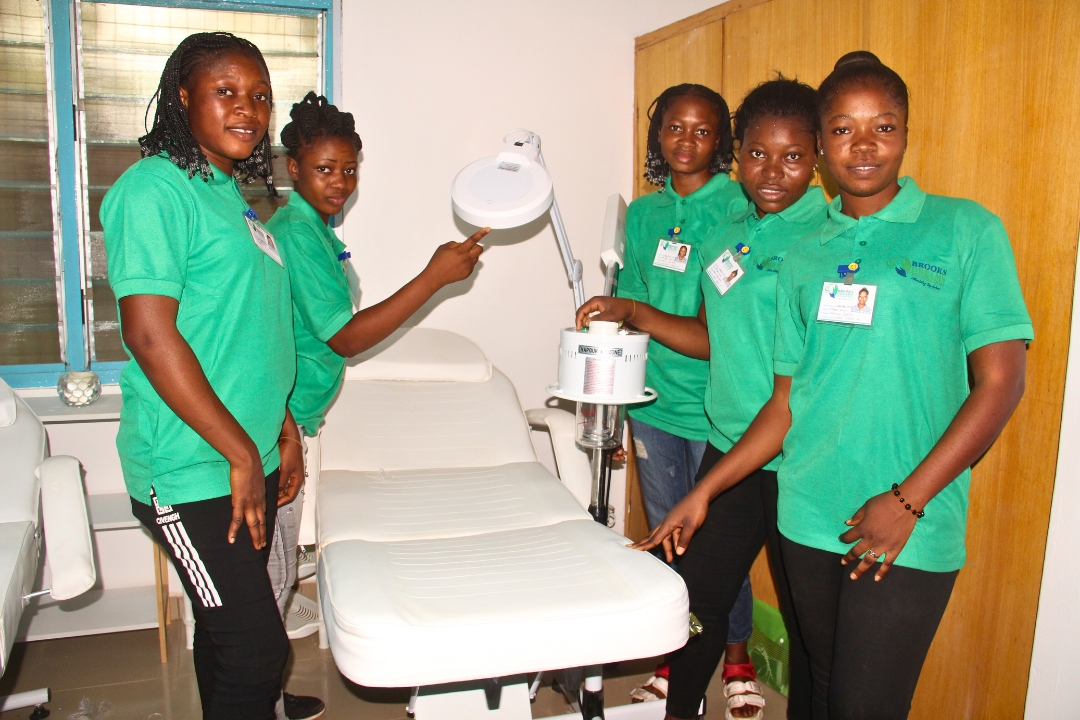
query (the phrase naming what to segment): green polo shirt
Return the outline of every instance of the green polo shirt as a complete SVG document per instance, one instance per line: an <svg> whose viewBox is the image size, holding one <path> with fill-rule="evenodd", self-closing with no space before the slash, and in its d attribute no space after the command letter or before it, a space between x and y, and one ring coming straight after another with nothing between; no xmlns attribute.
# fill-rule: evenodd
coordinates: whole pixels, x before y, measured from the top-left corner
<svg viewBox="0 0 1080 720"><path fill-rule="evenodd" d="M193 351L216 394L256 444L266 473L279 467L278 441L295 370L289 278L283 267L257 247L243 214L248 208L234 179L217 170L209 181L190 177L161 155L140 160L128 169L106 194L100 210L111 285L117 299L133 295L162 295L179 301L176 326ZM134 499L149 504L151 486L164 506L230 495L229 463L165 404L134 359L126 364L119 379L124 403L116 442L128 491Z"/></svg>
<svg viewBox="0 0 1080 720"><path fill-rule="evenodd" d="M296 383L289 401L289 407L296 421L308 435L314 435L324 420L326 411L343 381L345 360L326 344L353 316L352 303L343 264L338 256L345 251L345 246L309 203L295 190L290 195L287 205L279 210L266 225L276 238L284 256L291 280L297 367Z"/></svg>
<svg viewBox="0 0 1080 720"><path fill-rule="evenodd" d="M844 523L870 498L903 481L935 446L969 394L967 354L987 344L1034 337L1022 295L1009 240L999 219L974 201L924 194L910 178L902 178L900 193L879 213L856 220L840 212L840 198L833 201L819 236L807 238L790 249L778 279L775 373L792 376L790 399L792 425L785 439L779 475L779 529L791 541L838 554L850 548L837 537L846 530ZM927 504L896 564L939 573L962 568L970 470L965 470ZM824 283L838 282L838 265L860 262L853 284L878 286L870 327L816 321Z"/></svg>
<svg viewBox="0 0 1080 720"><path fill-rule="evenodd" d="M700 283L705 302L711 350L708 381L705 393L705 408L711 425L708 441L725 453L738 441L771 395L773 388L773 361L776 309L776 279L790 246L819 228L826 219L827 202L820 186L811 186L799 200L783 211L760 218L752 205L742 212L729 216L701 246L698 257L703 272L730 248L746 273L722 296L707 273L702 272ZM779 455L764 467L776 471L780 463ZM735 251L740 243L748 248L746 255Z"/></svg>
<svg viewBox="0 0 1080 720"><path fill-rule="evenodd" d="M700 284L701 266L696 256L709 231L730 213L742 211L749 205L740 185L725 174L718 174L700 189L684 198L673 191L669 177L664 189L635 199L627 209L625 265L620 274L617 296L643 302L667 313L683 316L696 316L702 301ZM709 423L704 410L703 399L708 376L708 362L683 355L653 340L649 341L645 383L659 393L656 401L634 407L629 412L631 417L683 438L703 442L709 434ZM670 239L669 230L679 227L678 242L691 245L683 272L654 265L659 243Z"/></svg>

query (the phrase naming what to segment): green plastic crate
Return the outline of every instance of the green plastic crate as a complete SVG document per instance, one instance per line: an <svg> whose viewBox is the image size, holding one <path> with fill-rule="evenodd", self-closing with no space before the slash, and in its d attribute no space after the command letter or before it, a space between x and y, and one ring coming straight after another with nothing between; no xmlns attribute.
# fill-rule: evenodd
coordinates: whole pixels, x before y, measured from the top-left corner
<svg viewBox="0 0 1080 720"><path fill-rule="evenodd" d="M754 599L753 618L753 632L748 644L748 651L760 681L771 687L786 697L789 691L790 675L788 644L788 635L781 615L778 609L758 599Z"/></svg>

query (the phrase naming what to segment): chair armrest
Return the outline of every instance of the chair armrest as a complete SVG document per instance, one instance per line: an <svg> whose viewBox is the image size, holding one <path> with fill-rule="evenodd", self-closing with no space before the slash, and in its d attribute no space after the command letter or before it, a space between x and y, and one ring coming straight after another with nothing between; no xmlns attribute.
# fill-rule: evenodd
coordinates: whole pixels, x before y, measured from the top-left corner
<svg viewBox="0 0 1080 720"><path fill-rule="evenodd" d="M77 596L90 589L96 583L96 571L89 523L79 461L69 456L56 456L45 459L35 471L41 483L42 512L44 524L44 533L52 579L50 594L55 600L66 600Z"/></svg>
<svg viewBox="0 0 1080 720"><path fill-rule="evenodd" d="M546 429L550 436L560 478L563 483L586 511L590 505L592 490L592 472L589 457L576 443L576 417L567 411L556 408L539 408L526 411L526 418L531 426L540 429Z"/></svg>

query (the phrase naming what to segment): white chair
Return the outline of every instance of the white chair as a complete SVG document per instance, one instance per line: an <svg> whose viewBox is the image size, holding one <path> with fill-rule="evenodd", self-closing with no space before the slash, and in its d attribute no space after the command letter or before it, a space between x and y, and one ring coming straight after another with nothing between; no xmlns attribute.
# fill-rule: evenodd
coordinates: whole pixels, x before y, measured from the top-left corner
<svg viewBox="0 0 1080 720"><path fill-rule="evenodd" d="M417 688L410 707L418 720L462 718L531 718L526 674L660 655L684 645L688 634L688 598L682 579L652 555L629 550L627 539L593 521L581 504L588 503L590 476L587 460L573 445L574 416L554 408L529 412L531 422L551 428L559 469L570 491L537 462L526 419L512 385L469 340L445 331L415 328L399 332L349 366L341 393L330 410L321 437L321 472L315 493L320 604L330 647L340 672L362 686ZM609 710L607 717L663 717L663 703L647 703L653 707Z"/></svg>
<svg viewBox="0 0 1080 720"><path fill-rule="evenodd" d="M96 572L79 461L69 456L48 457L47 439L43 426L27 405L0 379L0 495L4 500L0 505L0 587L4 591L0 608L0 674L7 670L7 662L24 609L31 597L47 594L59 601L70 599L90 589L96 583ZM48 689L42 689L0 698L0 711L40 705L48 701ZM50 589L32 593L41 547L43 528L52 580Z"/></svg>

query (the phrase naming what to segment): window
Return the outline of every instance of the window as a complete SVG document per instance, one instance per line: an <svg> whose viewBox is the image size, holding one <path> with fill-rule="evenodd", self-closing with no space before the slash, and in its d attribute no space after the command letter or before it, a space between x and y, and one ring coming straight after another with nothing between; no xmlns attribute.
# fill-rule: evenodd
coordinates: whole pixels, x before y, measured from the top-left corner
<svg viewBox="0 0 1080 720"><path fill-rule="evenodd" d="M40 3L35 0L0 0L0 355L2 364L59 365L63 360L63 317L57 313L63 298L59 267L60 238L55 220L57 199L56 170L52 162L55 150L47 66L45 20Z"/></svg>
<svg viewBox="0 0 1080 720"><path fill-rule="evenodd" d="M109 285L102 230L98 215L103 196L124 170L141 157L137 139L146 132L147 106L156 89L164 63L177 44L190 33L215 30L228 31L251 40L262 50L271 74L275 103L270 132L276 141L293 104L311 89L329 95L331 0L262 0L235 2L145 0L145 4L52 0L0 0L0 283L0 374L13 386L50 385L66 369L92 368L107 382L115 380L126 358L120 338L116 302ZM245 197L264 222L286 199L290 187L280 146L273 176L283 198L273 201L260 182L244 188Z"/></svg>

